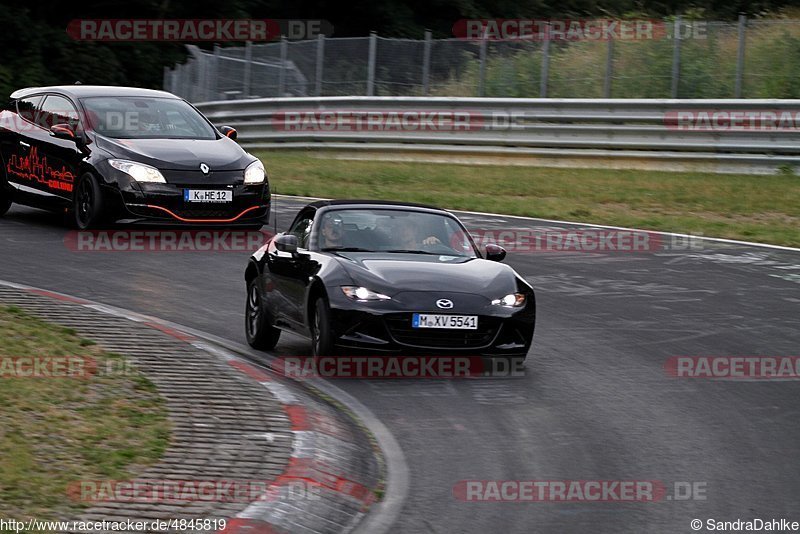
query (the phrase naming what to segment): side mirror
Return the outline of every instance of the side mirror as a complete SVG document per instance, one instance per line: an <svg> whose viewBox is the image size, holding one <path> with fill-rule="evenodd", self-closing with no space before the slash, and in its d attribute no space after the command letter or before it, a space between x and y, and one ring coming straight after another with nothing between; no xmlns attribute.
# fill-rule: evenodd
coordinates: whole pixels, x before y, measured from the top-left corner
<svg viewBox="0 0 800 534"><path fill-rule="evenodd" d="M506 250L502 247L498 245L494 244L488 244L486 247L486 259L492 261L501 262L506 256Z"/></svg>
<svg viewBox="0 0 800 534"><path fill-rule="evenodd" d="M222 134L231 139L235 141L237 140L237 135L238 137L237 131L233 128L229 126L220 126L218 129Z"/></svg>
<svg viewBox="0 0 800 534"><path fill-rule="evenodd" d="M275 237L275 248L279 251L294 254L296 253L298 248L299 242L297 236L289 234L281 234Z"/></svg>
<svg viewBox="0 0 800 534"><path fill-rule="evenodd" d="M54 124L50 129L50 135L57 138L62 139L76 141L76 135L72 127L67 124Z"/></svg>

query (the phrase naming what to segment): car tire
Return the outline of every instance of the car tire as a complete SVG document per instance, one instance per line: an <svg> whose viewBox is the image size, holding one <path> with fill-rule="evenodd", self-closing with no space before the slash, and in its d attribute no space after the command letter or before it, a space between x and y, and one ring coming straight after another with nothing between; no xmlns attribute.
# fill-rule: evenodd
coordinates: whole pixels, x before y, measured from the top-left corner
<svg viewBox="0 0 800 534"><path fill-rule="evenodd" d="M74 225L80 230L88 230L94 228L102 221L103 213L103 204L102 193L99 185L95 177L88 173L82 176L78 182L73 197L73 211Z"/></svg>
<svg viewBox="0 0 800 534"><path fill-rule="evenodd" d="M4 216L9 210L13 202L11 196L11 191L4 185L0 182L0 217Z"/></svg>
<svg viewBox="0 0 800 534"><path fill-rule="evenodd" d="M246 338L249 345L255 349L263 351L271 350L277 345L282 331L271 324L270 317L264 306L257 284L257 278L248 282L247 291L247 297L245 319Z"/></svg>
<svg viewBox="0 0 800 534"><path fill-rule="evenodd" d="M313 307L314 313L311 319L312 354L315 358L335 355L335 346L333 340L333 335L331 325L330 309L327 300L323 297L318 297Z"/></svg>

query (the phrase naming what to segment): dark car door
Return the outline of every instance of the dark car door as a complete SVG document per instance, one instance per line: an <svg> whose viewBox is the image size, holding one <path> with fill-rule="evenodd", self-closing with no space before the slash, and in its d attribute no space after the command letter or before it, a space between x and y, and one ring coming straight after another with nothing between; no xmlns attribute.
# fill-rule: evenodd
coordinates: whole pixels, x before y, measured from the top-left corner
<svg viewBox="0 0 800 534"><path fill-rule="evenodd" d="M272 244L269 248L266 258L266 265L272 285L272 295L267 298L271 303L271 310L278 323L300 332L305 332L304 316L305 292L316 263L312 261L308 252L308 242L314 218L315 210L306 210L297 216L288 233L296 236L299 242L298 255L279 251Z"/></svg>
<svg viewBox="0 0 800 534"><path fill-rule="evenodd" d="M49 130L52 126L66 124L75 132L79 132L79 114L71 101L63 96L49 93L41 105L41 109L37 121L44 128L40 129L36 138L32 140L31 153L32 159L38 160L38 171L42 177L42 184L46 192L57 196L71 202L74 186L77 181L80 163L83 157L76 140L63 139L52 136Z"/></svg>
<svg viewBox="0 0 800 534"><path fill-rule="evenodd" d="M36 125L36 121L44 95L34 95L21 98L11 103L7 110L3 110L3 120L0 126L0 149L2 155L6 179L14 188L23 192L41 192L34 175L30 152L33 145L35 136L32 131L40 129Z"/></svg>

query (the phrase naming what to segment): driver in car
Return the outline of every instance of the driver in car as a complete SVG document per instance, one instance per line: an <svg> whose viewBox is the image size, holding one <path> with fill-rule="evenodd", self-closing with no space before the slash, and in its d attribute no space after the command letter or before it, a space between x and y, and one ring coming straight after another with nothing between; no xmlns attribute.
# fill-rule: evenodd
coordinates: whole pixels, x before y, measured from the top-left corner
<svg viewBox="0 0 800 534"><path fill-rule="evenodd" d="M338 216L330 216L325 218L322 222L321 237L321 248L335 248L344 246L343 243L343 224L342 219Z"/></svg>
<svg viewBox="0 0 800 534"><path fill-rule="evenodd" d="M411 224L400 225L398 232L399 248L410 250L414 250L426 245L438 245L443 243L435 236L431 235L421 240L419 234L417 227Z"/></svg>
<svg viewBox="0 0 800 534"><path fill-rule="evenodd" d="M161 125L157 113L149 110L139 112L138 121L139 130L142 131L155 132L161 130Z"/></svg>

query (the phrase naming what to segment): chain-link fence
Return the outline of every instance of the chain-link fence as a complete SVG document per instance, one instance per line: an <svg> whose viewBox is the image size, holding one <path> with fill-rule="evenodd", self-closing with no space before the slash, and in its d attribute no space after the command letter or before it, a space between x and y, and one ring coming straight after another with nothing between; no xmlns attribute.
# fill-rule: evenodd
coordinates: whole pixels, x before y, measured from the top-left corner
<svg viewBox="0 0 800 534"><path fill-rule="evenodd" d="M164 72L164 88L193 102L285 96L466 96L582 98L800 98L800 20L748 20L741 16L738 23L674 20L662 23L666 31L651 39L559 40L498 40L432 39L428 32L422 40L382 38L374 34L361 38L319 38L315 40L280 42L203 50L192 46L189 61Z"/></svg>

